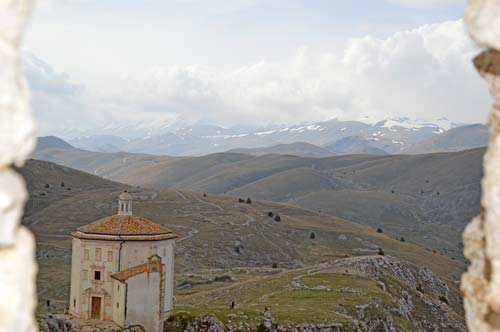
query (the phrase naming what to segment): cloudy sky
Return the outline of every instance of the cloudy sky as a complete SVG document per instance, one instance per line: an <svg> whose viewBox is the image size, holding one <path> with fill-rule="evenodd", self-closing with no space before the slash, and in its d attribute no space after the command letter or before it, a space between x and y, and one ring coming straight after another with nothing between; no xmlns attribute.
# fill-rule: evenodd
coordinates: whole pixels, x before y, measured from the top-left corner
<svg viewBox="0 0 500 332"><path fill-rule="evenodd" d="M223 125L261 125L308 122L333 118L378 120L388 117L405 116L428 119L443 117L462 122L485 122L489 101L485 86L472 68L471 59L477 51L465 32L461 19L466 0L149 0L145 1L117 0L47 0L39 3L26 38L24 56L25 70L32 88L33 106L43 134L69 129L83 129L130 123L155 123L172 121L199 122Z"/></svg>

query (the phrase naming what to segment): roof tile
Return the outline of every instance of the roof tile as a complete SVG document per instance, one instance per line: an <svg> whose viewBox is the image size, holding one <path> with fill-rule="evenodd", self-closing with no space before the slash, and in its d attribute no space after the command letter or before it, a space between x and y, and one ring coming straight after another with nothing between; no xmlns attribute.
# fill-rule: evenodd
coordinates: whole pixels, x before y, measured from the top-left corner
<svg viewBox="0 0 500 332"><path fill-rule="evenodd" d="M155 235L173 233L169 229L141 217L132 215L112 215L94 222L78 228L77 230L83 233L92 234L121 235Z"/></svg>

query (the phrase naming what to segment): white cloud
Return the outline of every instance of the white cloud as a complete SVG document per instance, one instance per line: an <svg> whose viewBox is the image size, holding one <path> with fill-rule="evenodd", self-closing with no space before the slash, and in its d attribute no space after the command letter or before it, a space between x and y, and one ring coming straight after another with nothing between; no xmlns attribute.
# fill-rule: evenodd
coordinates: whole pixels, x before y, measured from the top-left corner
<svg viewBox="0 0 500 332"><path fill-rule="evenodd" d="M433 7L450 5L457 4L463 4L465 0L388 0L388 2L398 4L404 5L404 6L420 8L425 7Z"/></svg>
<svg viewBox="0 0 500 332"><path fill-rule="evenodd" d="M370 36L350 40L342 54L318 52L302 46L286 63L261 62L229 70L197 65L176 65L155 67L138 73L129 73L118 80L110 80L109 88L95 93L93 97L74 90L69 93L61 87L44 93L48 100L73 99L79 100L69 102L61 109L51 105L53 113L48 119L74 116L80 120L78 126L93 126L97 123L147 121L157 118L180 118L193 121L206 121L225 125L244 124L293 123L339 117L347 119L380 118L395 116L408 116L418 118L448 117L454 121L485 122L489 101L486 88L472 68L471 59L476 50L464 31L461 20L423 26L412 30L398 32L383 40ZM49 78L46 86L31 77L30 81L35 90L45 89L53 83ZM67 78L56 74L56 82L68 84ZM35 108L46 107L35 104Z"/></svg>

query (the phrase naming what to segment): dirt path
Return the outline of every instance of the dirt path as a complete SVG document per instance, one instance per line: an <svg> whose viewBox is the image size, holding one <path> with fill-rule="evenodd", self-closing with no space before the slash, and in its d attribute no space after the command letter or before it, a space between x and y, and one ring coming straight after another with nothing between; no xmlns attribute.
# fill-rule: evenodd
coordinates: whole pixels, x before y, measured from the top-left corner
<svg viewBox="0 0 500 332"><path fill-rule="evenodd" d="M176 243L179 243L193 237L194 236L200 232L197 229L185 226L175 225L171 225L174 227L176 227L184 229L188 229L188 234L185 236L177 240L176 239Z"/></svg>
<svg viewBox="0 0 500 332"><path fill-rule="evenodd" d="M193 195L198 201L202 203L216 208L220 211L224 211L224 209L220 206L214 203L213 203L203 200L197 196L195 195Z"/></svg>
<svg viewBox="0 0 500 332"><path fill-rule="evenodd" d="M189 201L183 193L179 191L176 191L177 195L183 199L184 201L188 201L189 203Z"/></svg>

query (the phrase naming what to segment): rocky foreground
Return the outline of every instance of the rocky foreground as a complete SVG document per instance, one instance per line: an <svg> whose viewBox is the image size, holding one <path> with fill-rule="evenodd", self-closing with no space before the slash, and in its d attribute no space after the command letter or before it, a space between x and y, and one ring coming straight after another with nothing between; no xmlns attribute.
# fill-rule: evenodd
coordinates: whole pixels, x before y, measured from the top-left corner
<svg viewBox="0 0 500 332"><path fill-rule="evenodd" d="M165 322L164 332L338 332L393 332L397 331L420 332L456 332L466 331L461 307L460 296L455 287L432 273L429 269L420 268L390 256L374 255L342 258L333 262L296 270L280 272L276 274L240 282L230 278L212 289L189 296L177 295L176 314ZM41 332L119 332L124 330L108 322L81 321L62 316L40 319ZM236 299L237 305L233 311L226 307L229 299ZM129 328L130 332L143 331L139 325ZM184 283L181 290L190 291Z"/></svg>

